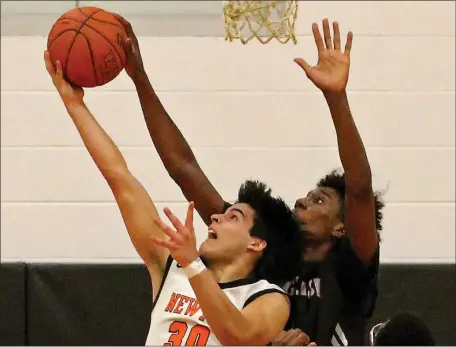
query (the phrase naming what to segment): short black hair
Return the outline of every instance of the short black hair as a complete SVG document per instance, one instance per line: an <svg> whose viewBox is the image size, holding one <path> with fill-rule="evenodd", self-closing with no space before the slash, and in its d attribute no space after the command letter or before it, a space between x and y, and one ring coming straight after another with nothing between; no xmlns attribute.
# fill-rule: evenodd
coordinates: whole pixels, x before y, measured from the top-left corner
<svg viewBox="0 0 456 347"><path fill-rule="evenodd" d="M340 198L341 207L340 212L340 217L343 222L344 218L344 202L346 189L345 178L345 173L340 173L334 170L321 179L317 184L317 188L326 187L334 189L336 191ZM377 233L383 229L382 222L383 215L382 210L384 206L382 199L382 194L379 192L374 192L375 207L376 221L376 225Z"/></svg>
<svg viewBox="0 0 456 347"><path fill-rule="evenodd" d="M434 346L435 342L431 332L426 323L416 314L406 312L402 312L395 315L380 329L377 335L374 339L374 345L379 346Z"/></svg>
<svg viewBox="0 0 456 347"><path fill-rule="evenodd" d="M259 279L264 279L271 283L281 286L286 282L294 278L298 273L300 267L302 255L303 236L300 230L300 226L292 211L282 199L271 195L271 189L265 184L258 181L248 180L240 187L238 195L237 203L244 203L249 205L255 212L254 224L251 230L251 235L258 237L266 241L267 245L262 256L258 261L253 270L252 277Z"/></svg>

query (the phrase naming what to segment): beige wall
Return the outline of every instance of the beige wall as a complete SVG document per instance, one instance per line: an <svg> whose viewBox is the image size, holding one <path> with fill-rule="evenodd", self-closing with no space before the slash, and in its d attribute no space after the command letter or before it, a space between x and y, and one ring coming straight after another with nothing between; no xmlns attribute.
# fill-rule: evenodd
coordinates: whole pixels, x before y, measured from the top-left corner
<svg viewBox="0 0 456 347"><path fill-rule="evenodd" d="M317 179L332 169L340 167L333 126L323 97L293 62L293 57L302 56L315 63L316 54L309 26L324 16L340 22L342 31L353 30L354 36L349 94L353 113L368 150L376 189L387 190L381 258L383 262L454 262L455 252L455 27L454 2L301 2L298 29L298 45L228 43L221 37L193 37L186 35L153 37L147 34L147 18L132 18L132 24L142 22L140 42L147 70L164 104L192 146L203 169L225 198L232 201L241 182L250 177L264 180L290 203L313 187ZM44 69L42 55L47 40L45 31L38 36L1 36L1 202L1 260L140 261L131 244L109 189L85 150ZM162 166L148 136L134 88L127 76L123 73L108 86L86 91L88 104L101 123L121 148L132 170L143 183L160 207L167 205L183 217L186 206L185 200ZM203 238L207 229L198 218L197 231ZM223 24L220 20L219 32L223 33Z"/></svg>

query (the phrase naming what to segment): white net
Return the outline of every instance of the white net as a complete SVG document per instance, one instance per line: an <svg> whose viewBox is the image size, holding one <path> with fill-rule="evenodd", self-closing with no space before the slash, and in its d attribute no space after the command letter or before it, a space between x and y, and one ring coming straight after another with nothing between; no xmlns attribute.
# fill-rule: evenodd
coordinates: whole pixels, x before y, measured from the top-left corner
<svg viewBox="0 0 456 347"><path fill-rule="evenodd" d="M226 40L231 41L239 39L244 45L255 38L262 43L265 44L276 38L280 43L286 43L291 40L295 44L297 43L295 35L295 23L297 18L298 6L298 0L290 0L286 1L224 1L224 16L226 31Z"/></svg>

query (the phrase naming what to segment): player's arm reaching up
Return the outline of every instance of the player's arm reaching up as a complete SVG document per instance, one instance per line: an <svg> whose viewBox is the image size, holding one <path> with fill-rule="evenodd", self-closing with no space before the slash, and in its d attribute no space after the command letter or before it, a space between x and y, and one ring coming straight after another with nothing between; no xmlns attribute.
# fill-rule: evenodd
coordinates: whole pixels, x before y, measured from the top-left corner
<svg viewBox="0 0 456 347"><path fill-rule="evenodd" d="M346 92L350 65L350 54L352 45L353 35L349 31L344 51L341 50L341 40L338 22L333 22L333 41L331 37L328 19L323 19L323 25L324 41L321 36L317 23L312 24L312 29L318 52L318 64L312 68L303 58L294 59L296 63L301 66L310 80L323 92L330 110L337 136L339 153L344 170L346 187L345 198L344 225L352 247L356 254L364 263L369 264L375 256L378 246L378 236L377 232L374 193L372 187L372 178L371 171L365 148L351 113Z"/></svg>
<svg viewBox="0 0 456 347"><path fill-rule="evenodd" d="M181 189L188 201L194 201L196 209L206 224L210 224L210 215L223 212L225 202L204 173L200 167L189 145L163 106L151 84L144 68L140 51L138 41L129 22L116 13L117 18L124 26L127 32L128 38L125 42L125 48L127 55L127 65L125 69L135 85L149 133L160 157L168 173Z"/></svg>
<svg viewBox="0 0 456 347"><path fill-rule="evenodd" d="M64 80L61 63L57 62L55 67L50 59L49 53L45 51L45 64L55 86L89 153L113 192L133 244L149 270L151 276L153 289L158 290L169 253L167 249L151 244L151 237L166 239L164 235L154 222L154 219L159 218L157 211L147 192L136 178L130 172L123 156L113 141L98 123L83 101L84 92L81 88L73 87Z"/></svg>

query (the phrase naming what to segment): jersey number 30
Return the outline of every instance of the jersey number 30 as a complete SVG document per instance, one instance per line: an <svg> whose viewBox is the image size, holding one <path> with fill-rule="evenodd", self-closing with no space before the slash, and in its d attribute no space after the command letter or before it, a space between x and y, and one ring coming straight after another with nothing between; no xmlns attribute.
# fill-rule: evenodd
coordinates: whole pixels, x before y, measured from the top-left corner
<svg viewBox="0 0 456 347"><path fill-rule="evenodd" d="M206 346L211 332L208 327L201 325L196 325L192 327L188 336L187 340L183 343L184 338L188 329L187 323L178 321L174 321L170 326L169 331L171 335L167 343L164 344L164 346Z"/></svg>

